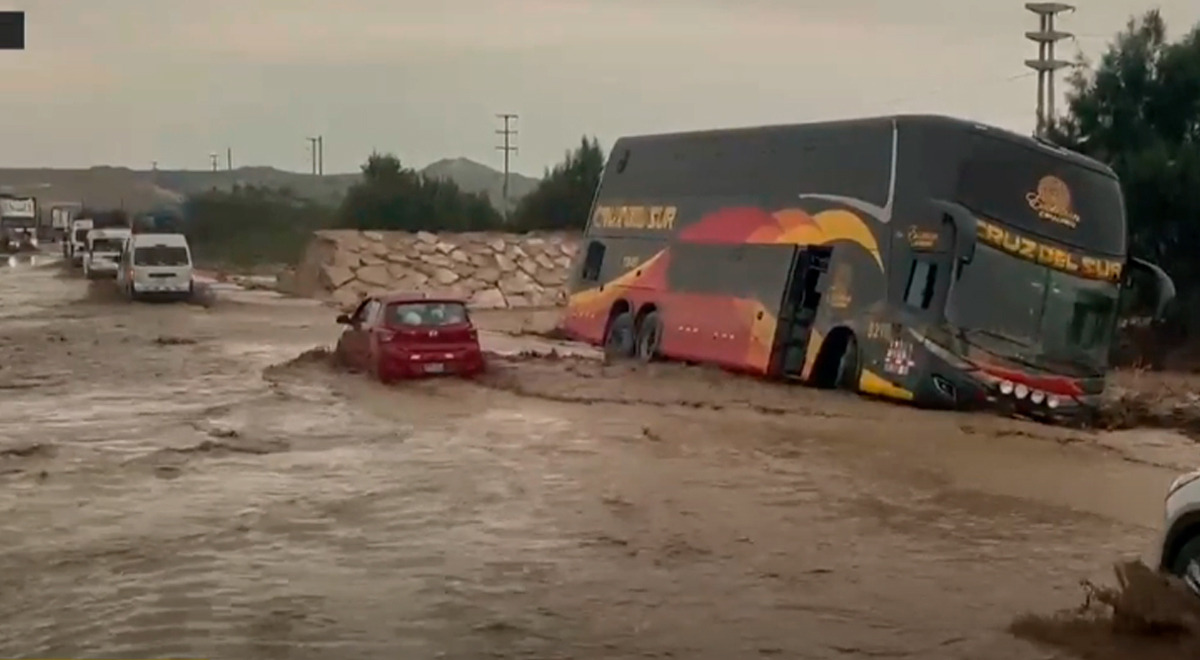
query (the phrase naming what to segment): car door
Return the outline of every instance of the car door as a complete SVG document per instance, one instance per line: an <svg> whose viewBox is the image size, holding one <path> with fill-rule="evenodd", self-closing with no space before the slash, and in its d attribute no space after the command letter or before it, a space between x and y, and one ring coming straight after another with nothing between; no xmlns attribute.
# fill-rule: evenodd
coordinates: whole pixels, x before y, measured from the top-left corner
<svg viewBox="0 0 1200 660"><path fill-rule="evenodd" d="M362 301L351 317L349 327L343 332L343 345L345 353L351 366L358 369L367 368L369 356L369 342L366 321L368 312L375 299L369 298Z"/></svg>
<svg viewBox="0 0 1200 660"><path fill-rule="evenodd" d="M383 301L373 300L365 311L364 326L366 341L366 364L369 366L375 363L379 356L381 334L386 330L382 321L383 317L382 311L384 307Z"/></svg>

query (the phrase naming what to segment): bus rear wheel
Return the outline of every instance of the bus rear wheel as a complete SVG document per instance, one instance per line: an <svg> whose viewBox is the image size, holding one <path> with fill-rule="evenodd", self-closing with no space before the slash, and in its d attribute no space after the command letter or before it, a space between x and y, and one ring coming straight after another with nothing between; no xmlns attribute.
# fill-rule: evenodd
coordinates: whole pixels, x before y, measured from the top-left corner
<svg viewBox="0 0 1200 660"><path fill-rule="evenodd" d="M636 355L641 362L651 362L657 358L662 335L662 325L657 312L651 311L643 317L637 332Z"/></svg>
<svg viewBox="0 0 1200 660"><path fill-rule="evenodd" d="M621 312L614 317L607 328L604 345L604 352L606 357L612 359L628 358L634 355L636 348L636 340L634 317L630 312Z"/></svg>
<svg viewBox="0 0 1200 660"><path fill-rule="evenodd" d="M856 337L851 333L847 339L838 366L836 380L836 389L857 392L859 388L859 382L861 375L859 348Z"/></svg>

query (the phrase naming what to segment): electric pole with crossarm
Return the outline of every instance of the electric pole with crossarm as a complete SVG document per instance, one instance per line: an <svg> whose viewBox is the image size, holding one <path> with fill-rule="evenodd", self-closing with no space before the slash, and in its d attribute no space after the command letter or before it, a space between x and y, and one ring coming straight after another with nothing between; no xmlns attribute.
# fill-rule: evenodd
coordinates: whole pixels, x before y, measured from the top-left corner
<svg viewBox="0 0 1200 660"><path fill-rule="evenodd" d="M511 123L518 118L518 114L506 113L500 113L495 115L504 122L504 128L495 132L503 137L502 145L495 147L503 152L504 156L502 190L504 208L503 213L506 221L509 216L510 203L509 190L510 168L510 154L517 153L517 148L512 142L512 138L517 135L517 130L511 128Z"/></svg>

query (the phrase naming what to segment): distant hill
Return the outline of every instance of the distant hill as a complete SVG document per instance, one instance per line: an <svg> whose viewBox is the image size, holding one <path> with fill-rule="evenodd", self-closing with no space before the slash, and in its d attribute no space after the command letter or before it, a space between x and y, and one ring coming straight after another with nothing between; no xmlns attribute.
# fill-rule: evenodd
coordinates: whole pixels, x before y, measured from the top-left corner
<svg viewBox="0 0 1200 660"><path fill-rule="evenodd" d="M421 171L425 176L453 181L462 189L469 192L485 192L495 208L503 210L504 193L503 189L504 177L503 173L487 166L465 158L442 159L429 165ZM509 194L510 206L515 206L515 202L536 188L540 180L510 172L509 179Z"/></svg>
<svg viewBox="0 0 1200 660"><path fill-rule="evenodd" d="M0 191L37 197L43 209L55 202L80 201L89 206L100 208L124 208L132 213L181 205L187 196L215 188L228 189L236 184L291 189L302 196L332 204L338 203L352 185L360 180L361 174L329 174L319 177L306 173L284 171L269 167L241 167L230 171L158 170L154 171L102 166L85 169L0 169ZM498 209L502 208L503 173L485 165L463 158L439 160L420 171L427 176L451 180L467 192L484 192ZM510 174L510 199L515 201L535 188L539 180L518 174Z"/></svg>

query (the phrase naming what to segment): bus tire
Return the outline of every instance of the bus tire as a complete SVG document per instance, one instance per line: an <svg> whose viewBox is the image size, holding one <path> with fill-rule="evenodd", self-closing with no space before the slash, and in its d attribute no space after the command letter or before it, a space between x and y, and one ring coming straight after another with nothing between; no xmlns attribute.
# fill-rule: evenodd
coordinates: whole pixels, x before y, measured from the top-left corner
<svg viewBox="0 0 1200 660"><path fill-rule="evenodd" d="M859 391L859 382L861 375L860 353L856 337L851 333L847 339L838 364L837 374L835 383L837 389L855 392Z"/></svg>
<svg viewBox="0 0 1200 660"><path fill-rule="evenodd" d="M658 357L662 336L662 324L656 311L651 311L643 317L637 331L636 356L640 361L647 363L653 361Z"/></svg>
<svg viewBox="0 0 1200 660"><path fill-rule="evenodd" d="M612 359L628 358L633 356L636 348L636 340L634 317L630 312L626 311L615 316L609 324L605 334L604 351L606 357Z"/></svg>

